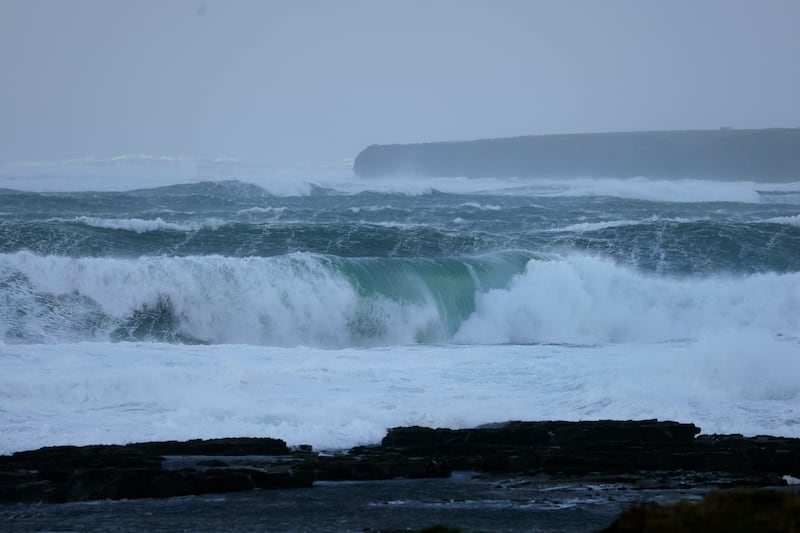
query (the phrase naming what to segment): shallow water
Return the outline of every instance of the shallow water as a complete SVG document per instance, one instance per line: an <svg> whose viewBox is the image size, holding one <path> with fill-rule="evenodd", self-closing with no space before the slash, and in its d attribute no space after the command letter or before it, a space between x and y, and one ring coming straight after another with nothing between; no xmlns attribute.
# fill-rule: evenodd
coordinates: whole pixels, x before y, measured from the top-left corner
<svg viewBox="0 0 800 533"><path fill-rule="evenodd" d="M82 503L25 505L0 505L0 522L6 530L45 531L259 531L351 532L421 528L440 523L470 531L515 532L590 532L607 526L620 511L631 505L646 501L666 503L682 499L699 499L705 491L700 489L687 490L638 489L626 484L553 483L545 480L503 479L484 480L473 479L472 474L460 472L448 479L353 482L318 482L311 489L275 490L154 500L106 501Z"/></svg>

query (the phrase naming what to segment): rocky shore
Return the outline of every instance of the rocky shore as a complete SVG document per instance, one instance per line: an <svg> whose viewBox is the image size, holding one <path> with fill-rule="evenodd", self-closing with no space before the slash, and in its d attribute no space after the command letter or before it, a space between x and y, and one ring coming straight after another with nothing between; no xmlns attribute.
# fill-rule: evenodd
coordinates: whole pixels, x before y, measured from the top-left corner
<svg viewBox="0 0 800 533"><path fill-rule="evenodd" d="M709 493L701 502L693 503L683 501L667 506L648 504L639 505L623 512L603 533L675 533L701 531L724 531L730 533L777 533L794 532L800 530L800 492L769 490L738 490L734 491L716 491Z"/></svg>
<svg viewBox="0 0 800 533"><path fill-rule="evenodd" d="M459 430L412 427L391 428L379 445L358 447L337 453L316 452L308 446L289 447L284 441L270 438L245 438L137 443L125 445L58 446L0 456L0 502L61 502L112 499L158 498L267 489L310 487L317 481L354 481L449 477L453 471L471 471L477 475L596 482L622 481L644 487L756 487L783 486L800 477L800 439L730 435L701 435L698 426L674 422L649 420L641 421L533 422L509 422Z"/></svg>

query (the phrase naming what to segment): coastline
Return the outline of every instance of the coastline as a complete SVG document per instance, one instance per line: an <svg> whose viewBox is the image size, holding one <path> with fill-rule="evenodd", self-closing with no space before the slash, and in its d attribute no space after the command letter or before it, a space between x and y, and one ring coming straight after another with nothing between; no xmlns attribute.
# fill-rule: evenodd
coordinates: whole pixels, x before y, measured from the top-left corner
<svg viewBox="0 0 800 533"><path fill-rule="evenodd" d="M241 438L137 443L125 445L47 447L0 457L0 503L17 513L31 503L43 513L69 509L40 504L121 500L172 501L184 506L186 496L241 493L241 498L254 498L277 491L284 498L321 491L333 503L338 490L346 501L374 487L386 502L405 501L391 495L394 490L412 494L456 490L464 501L475 501L477 507L489 491L505 490L511 506L522 513L538 495L547 494L549 505L581 505L602 494L615 496L593 520L601 521L634 504L655 499L668 503L687 498L697 500L713 489L788 488L800 478L800 439L763 436L701 435L696 425L654 420L626 421L602 421L574 422L507 422L466 429L407 427L390 429L380 444L335 452L319 452L303 445L289 447L283 440L266 438ZM629 496L619 499L620 490Z"/></svg>
<svg viewBox="0 0 800 533"><path fill-rule="evenodd" d="M643 177L665 179L700 179L734 181L787 182L800 180L800 128L742 129L721 128L717 130L695 130L539 135L505 138L406 144L372 145L361 151L354 160L354 172L358 177L373 178L395 175L406 175L422 177L489 177L565 178L608 177L620 178Z"/></svg>

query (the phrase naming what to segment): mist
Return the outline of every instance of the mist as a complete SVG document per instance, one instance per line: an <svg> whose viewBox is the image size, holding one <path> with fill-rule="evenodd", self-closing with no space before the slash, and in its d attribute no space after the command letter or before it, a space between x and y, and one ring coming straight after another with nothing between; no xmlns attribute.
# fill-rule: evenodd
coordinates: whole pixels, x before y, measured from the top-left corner
<svg viewBox="0 0 800 533"><path fill-rule="evenodd" d="M675 129L800 127L799 3L792 0L749 2L721 0L657 2L401 1L213 1L3 0L0 4L0 163L116 157L125 154L237 159L280 166L339 164L370 144L439 141L536 134Z"/></svg>

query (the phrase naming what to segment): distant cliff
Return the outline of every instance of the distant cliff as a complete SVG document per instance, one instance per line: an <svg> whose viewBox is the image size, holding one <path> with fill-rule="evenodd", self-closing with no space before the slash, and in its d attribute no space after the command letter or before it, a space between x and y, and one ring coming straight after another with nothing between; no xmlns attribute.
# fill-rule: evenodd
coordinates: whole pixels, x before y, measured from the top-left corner
<svg viewBox="0 0 800 533"><path fill-rule="evenodd" d="M717 179L721 180L800 181L800 128L735 130L723 128L718 130L636 132L612 133L547 135L465 141L396 145L371 145L359 153L354 162L354 172L361 177L377 177L391 175L492 177L633 177Z"/></svg>

